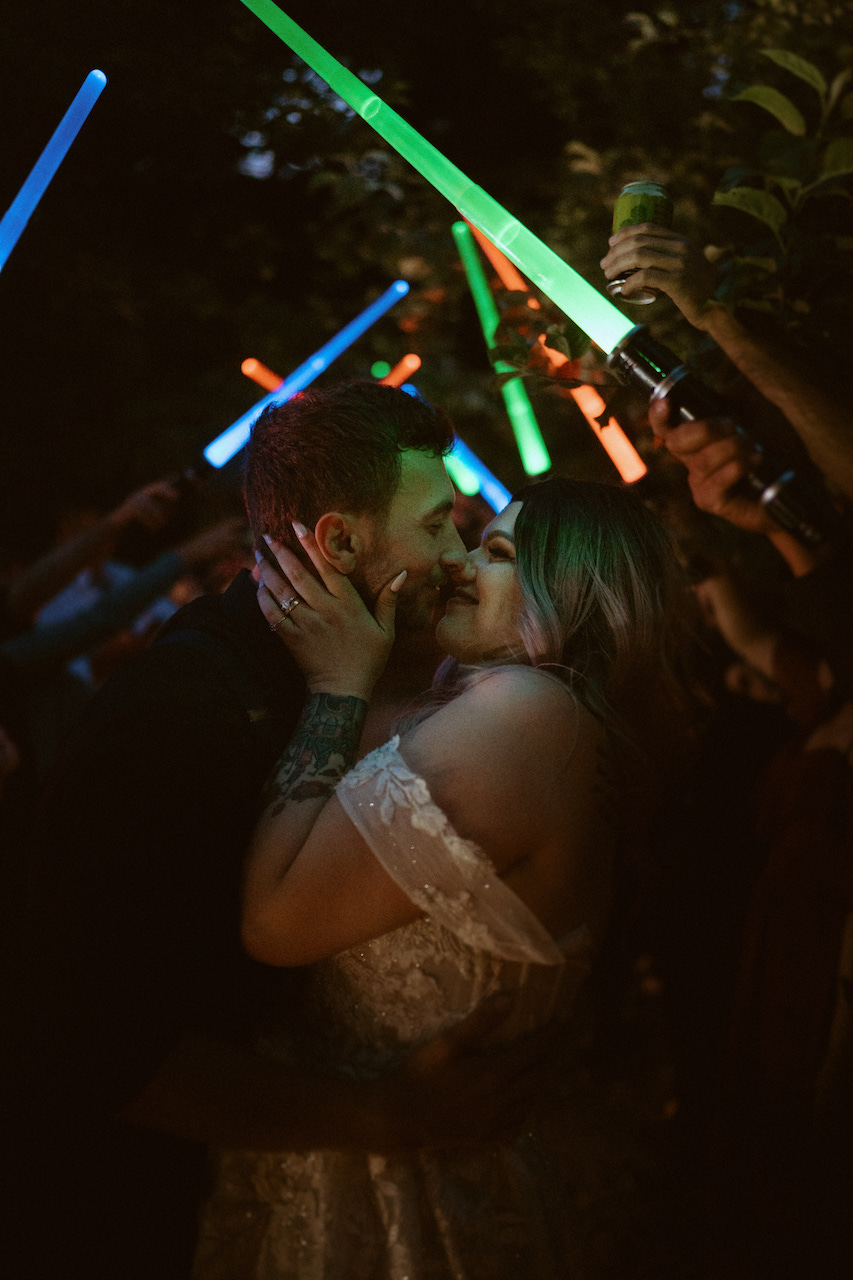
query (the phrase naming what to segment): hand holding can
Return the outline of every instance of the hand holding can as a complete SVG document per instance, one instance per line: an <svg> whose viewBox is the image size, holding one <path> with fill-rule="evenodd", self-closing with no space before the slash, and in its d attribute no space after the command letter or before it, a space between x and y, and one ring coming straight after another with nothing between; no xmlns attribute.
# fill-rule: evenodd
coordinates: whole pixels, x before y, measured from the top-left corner
<svg viewBox="0 0 853 1280"><path fill-rule="evenodd" d="M615 203L612 229L614 233L625 227L648 223L667 228L671 227L673 216L673 205L665 189L655 182L636 182L625 185ZM656 290L644 287L624 296L624 302L647 304L655 301L658 295ZM622 297L622 285L638 268L634 268L623 272L609 281L606 286L607 293L614 297Z"/></svg>

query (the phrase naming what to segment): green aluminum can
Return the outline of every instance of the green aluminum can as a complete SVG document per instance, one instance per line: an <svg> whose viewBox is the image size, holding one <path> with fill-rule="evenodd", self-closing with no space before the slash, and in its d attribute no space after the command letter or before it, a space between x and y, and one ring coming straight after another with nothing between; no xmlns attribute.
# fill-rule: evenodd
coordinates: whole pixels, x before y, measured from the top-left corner
<svg viewBox="0 0 853 1280"><path fill-rule="evenodd" d="M613 233L626 226L632 226L647 222L668 228L673 224L673 205L665 189L655 182L634 182L625 186L615 202L613 220ZM653 302L658 296L656 290L644 288L623 299L627 303L645 304ZM609 281L605 290L612 296L621 296L623 283L635 270L623 273Z"/></svg>

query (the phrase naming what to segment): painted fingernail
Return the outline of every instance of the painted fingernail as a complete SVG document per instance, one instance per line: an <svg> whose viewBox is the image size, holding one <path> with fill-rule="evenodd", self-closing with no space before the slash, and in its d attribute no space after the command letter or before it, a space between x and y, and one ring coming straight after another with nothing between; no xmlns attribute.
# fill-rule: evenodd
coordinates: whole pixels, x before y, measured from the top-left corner
<svg viewBox="0 0 853 1280"><path fill-rule="evenodd" d="M268 545L272 545L272 540L270 536L271 535L265 534L263 536L264 540Z"/></svg>
<svg viewBox="0 0 853 1280"><path fill-rule="evenodd" d="M260 552L256 551L254 553L256 563L260 564L262 560L262 556Z"/></svg>
<svg viewBox="0 0 853 1280"><path fill-rule="evenodd" d="M407 571L403 570L400 574L397 575L390 585L390 590L395 593L399 591L403 584L407 576Z"/></svg>
<svg viewBox="0 0 853 1280"><path fill-rule="evenodd" d="M307 529L301 522L295 521L292 522L292 526L298 538L302 539L307 536Z"/></svg>

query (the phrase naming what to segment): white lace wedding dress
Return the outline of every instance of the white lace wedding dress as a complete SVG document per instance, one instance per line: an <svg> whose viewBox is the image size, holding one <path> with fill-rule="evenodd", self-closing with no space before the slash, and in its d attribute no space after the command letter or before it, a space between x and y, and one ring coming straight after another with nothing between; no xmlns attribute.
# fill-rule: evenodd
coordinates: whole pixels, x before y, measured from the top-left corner
<svg viewBox="0 0 853 1280"><path fill-rule="evenodd" d="M500 1038L513 1038L568 1012L589 963L589 934L584 928L557 944L474 843L460 838L430 796L426 784L402 761L397 737L361 761L337 786L339 800L385 869L425 914L419 920L313 966L308 1007L298 1031L268 1042L269 1053L344 1075L379 1076L411 1049L469 1013L485 997L501 989L520 992ZM216 1185L204 1211L193 1280L558 1280L565 1275L559 1256L561 1206L548 1163L547 1145L533 1129L512 1143L463 1152L423 1151L392 1155L339 1151L219 1153Z"/></svg>

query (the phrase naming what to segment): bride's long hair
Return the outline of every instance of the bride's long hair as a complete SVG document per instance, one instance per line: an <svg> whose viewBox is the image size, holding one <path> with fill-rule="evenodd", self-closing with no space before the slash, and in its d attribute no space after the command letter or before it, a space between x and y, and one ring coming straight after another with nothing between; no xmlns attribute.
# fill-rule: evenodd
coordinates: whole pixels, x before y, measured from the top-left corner
<svg viewBox="0 0 853 1280"><path fill-rule="evenodd" d="M547 667L563 677L586 708L603 721L642 741L659 736L686 706L683 673L687 652L687 618L692 612L689 592L667 533L635 492L608 484L557 478L530 486L517 496L523 505L515 523L517 570L523 601L520 634L530 664Z"/></svg>
<svg viewBox="0 0 853 1280"><path fill-rule="evenodd" d="M604 483L554 478L525 487L514 499L522 503L514 529L517 572L523 602L518 653L504 659L546 669L565 682L581 703L620 740L631 743L649 762L663 763L684 735L690 698L686 673L692 602L668 535L635 492ZM450 659L440 668L434 691L441 701L453 696L481 673L481 668L459 667Z"/></svg>

